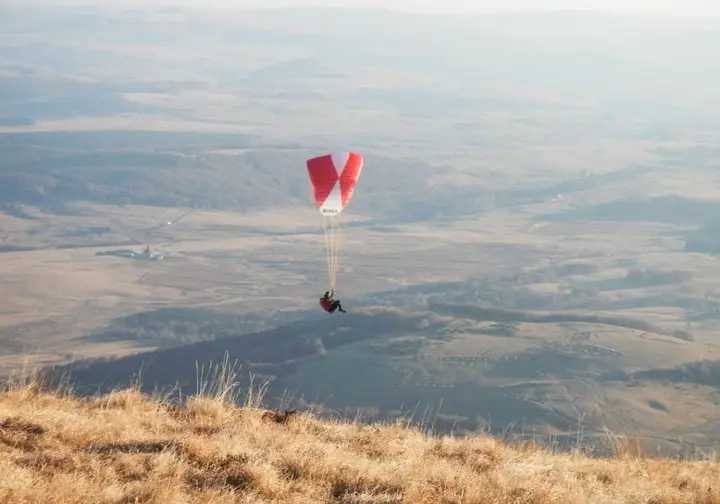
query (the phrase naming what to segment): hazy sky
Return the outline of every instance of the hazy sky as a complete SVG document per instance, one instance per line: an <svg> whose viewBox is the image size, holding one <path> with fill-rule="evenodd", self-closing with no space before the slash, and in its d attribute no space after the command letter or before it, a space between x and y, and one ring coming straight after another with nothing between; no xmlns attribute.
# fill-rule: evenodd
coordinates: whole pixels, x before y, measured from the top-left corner
<svg viewBox="0 0 720 504"><path fill-rule="evenodd" d="M201 4L194 0L113 0L112 5L173 5L247 8L301 6L356 7L371 7L386 8L419 12L444 12L448 13L471 12L541 11L556 10L586 10L609 11L628 13L646 13L701 16L711 15L716 16L720 15L720 2L716 0L545 0L541 2L537 0L310 0L206 0ZM55 5L74 5L81 4L108 5L107 1L97 0L4 0L18 4L37 3Z"/></svg>

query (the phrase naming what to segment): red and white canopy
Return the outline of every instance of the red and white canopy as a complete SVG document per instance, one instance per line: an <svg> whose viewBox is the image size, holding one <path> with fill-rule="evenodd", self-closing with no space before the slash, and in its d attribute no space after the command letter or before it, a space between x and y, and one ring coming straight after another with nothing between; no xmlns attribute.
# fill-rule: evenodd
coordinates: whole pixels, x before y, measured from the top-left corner
<svg viewBox="0 0 720 504"><path fill-rule="evenodd" d="M351 152L344 152L339 154L329 154L311 159L307 161L307 167L313 190L315 202L321 213L326 216L333 216L339 214L347 205L351 199L363 167L363 157Z"/></svg>

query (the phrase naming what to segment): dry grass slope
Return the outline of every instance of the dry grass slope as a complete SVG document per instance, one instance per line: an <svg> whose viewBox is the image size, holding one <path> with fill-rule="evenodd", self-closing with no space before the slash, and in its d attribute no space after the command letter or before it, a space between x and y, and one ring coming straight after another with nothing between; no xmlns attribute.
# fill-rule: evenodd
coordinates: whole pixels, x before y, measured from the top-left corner
<svg viewBox="0 0 720 504"><path fill-rule="evenodd" d="M0 502L11 503L347 503L592 503L701 504L720 503L720 463L643 459L628 452L613 459L593 459L577 454L553 454L536 447L512 447L486 436L459 439L433 437L401 425L369 425L323 421L305 414L276 415L255 407L234 407L222 398L193 397L181 408L129 389L86 401L67 394L42 392L34 386L15 387L0 394Z"/></svg>

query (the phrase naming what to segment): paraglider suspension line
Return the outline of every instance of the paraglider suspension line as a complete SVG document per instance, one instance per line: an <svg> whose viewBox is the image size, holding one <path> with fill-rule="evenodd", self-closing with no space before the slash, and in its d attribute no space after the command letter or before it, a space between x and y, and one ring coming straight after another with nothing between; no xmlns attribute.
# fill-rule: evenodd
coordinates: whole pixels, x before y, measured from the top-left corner
<svg viewBox="0 0 720 504"><path fill-rule="evenodd" d="M339 216L323 216L323 222L326 245L326 255L330 288L335 290L336 286L337 273L339 268L340 231L339 220Z"/></svg>

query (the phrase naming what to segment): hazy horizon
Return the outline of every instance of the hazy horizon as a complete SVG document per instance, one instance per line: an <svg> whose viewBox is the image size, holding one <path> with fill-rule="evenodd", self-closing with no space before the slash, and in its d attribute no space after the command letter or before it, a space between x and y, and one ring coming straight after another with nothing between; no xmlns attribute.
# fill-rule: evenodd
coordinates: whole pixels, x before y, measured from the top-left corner
<svg viewBox="0 0 720 504"><path fill-rule="evenodd" d="M209 0L202 5L202 9L260 9L316 7L339 8L367 8L393 10L416 13L441 14L539 13L566 11L580 11L637 15L686 16L697 17L720 16L720 3L701 0L684 2L680 7L676 0L552 0L544 2L540 5L536 2L528 0L495 1L449 0L440 3L432 0ZM113 2L112 8L125 6L140 7L148 6L198 8L196 2L189 0L120 0ZM8 0L6 5L77 6L96 6L109 7L106 2L95 0Z"/></svg>

